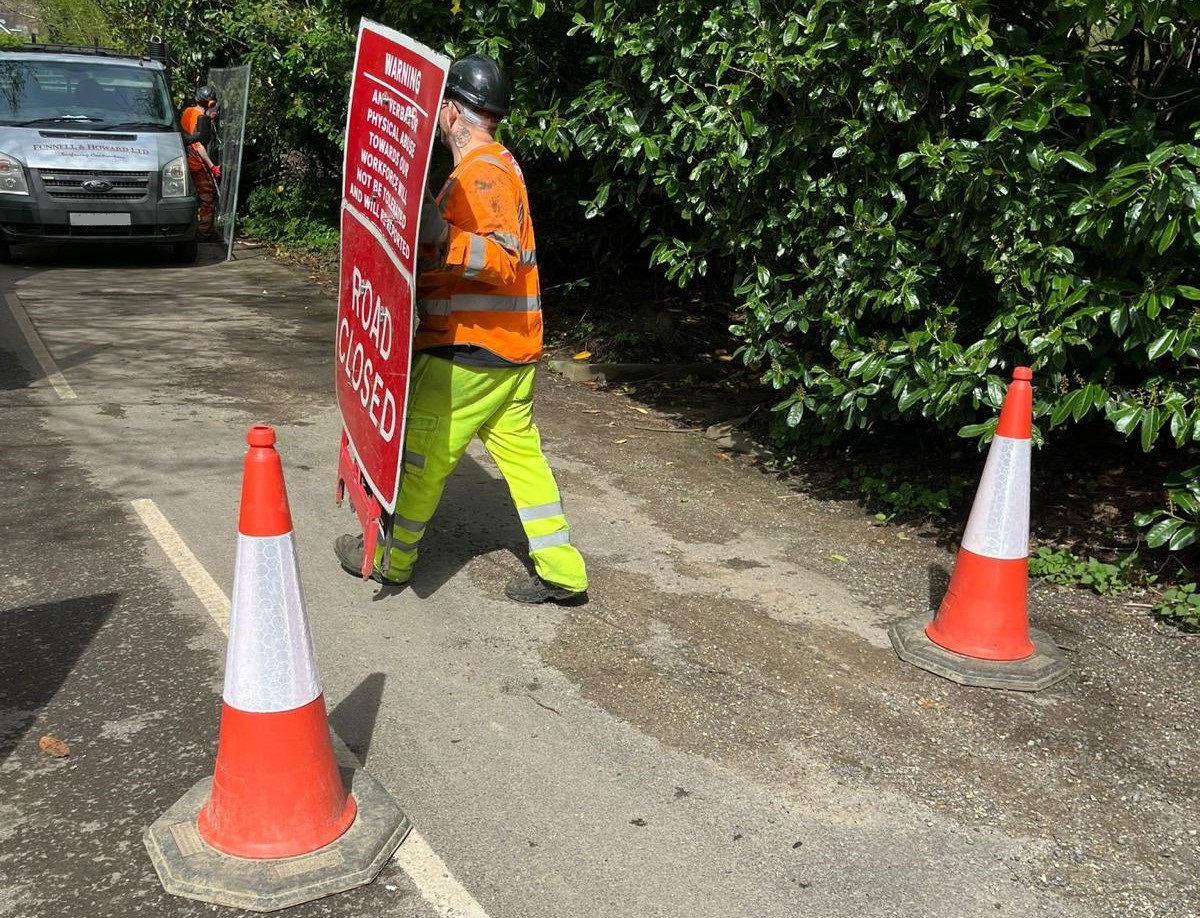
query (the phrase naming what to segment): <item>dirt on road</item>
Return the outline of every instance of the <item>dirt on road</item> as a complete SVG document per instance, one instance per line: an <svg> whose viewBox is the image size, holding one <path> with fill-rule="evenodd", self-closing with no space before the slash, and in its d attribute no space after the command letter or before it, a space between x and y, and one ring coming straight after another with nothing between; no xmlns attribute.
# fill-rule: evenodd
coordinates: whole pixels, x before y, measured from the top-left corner
<svg viewBox="0 0 1200 918"><path fill-rule="evenodd" d="M666 744L751 771L786 795L796 793L808 772L831 772L858 818L899 798L919 801L972 827L988 827L1037 841L1040 881L1051 892L1084 902L1099 915L1180 917L1200 915L1200 754L1195 709L1200 639L1154 623L1136 603L1032 583L1030 619L1063 649L1072 671L1066 682L1036 694L961 687L899 661L886 638L890 623L937 607L955 556L914 530L880 523L851 501L815 498L792 489L743 455L719 449L702 435L619 393L593 390L546 374L539 408L555 454L571 453L572 465L561 481L568 500L590 489L588 466L624 458L622 489L641 498L635 515L611 519L611 539L620 544L632 529L648 529L661 548L653 558L632 557L592 569L593 593L602 600L577 609L544 658L575 680L587 697ZM812 572L828 581L813 590Z"/></svg>
<svg viewBox="0 0 1200 918"><path fill-rule="evenodd" d="M1071 668L1067 680L1036 694L959 686L898 660L887 637L890 624L937 608L956 558L932 532L882 522L852 500L801 490L747 455L706 438L703 414L611 387L570 381L548 365L573 355L560 347L541 374L536 414L566 500L606 509L608 532L588 534L607 547L602 557L589 557L592 602L572 609L542 658L576 684L583 696L662 743L754 775L785 799L804 806L807 787L837 786L846 820L863 822L915 801L978 832L993 830L1024 841L1036 863L1020 865L1049 894L1075 901L1096 916L1174 918L1200 917L1200 745L1195 698L1200 679L1200 637L1154 622L1143 603L1031 582L1030 621L1059 644ZM488 591L503 588L494 564L471 568ZM747 407L731 403L714 407L728 418ZM995 909L1006 911L1004 892L995 890ZM650 555L622 546L657 545Z"/></svg>

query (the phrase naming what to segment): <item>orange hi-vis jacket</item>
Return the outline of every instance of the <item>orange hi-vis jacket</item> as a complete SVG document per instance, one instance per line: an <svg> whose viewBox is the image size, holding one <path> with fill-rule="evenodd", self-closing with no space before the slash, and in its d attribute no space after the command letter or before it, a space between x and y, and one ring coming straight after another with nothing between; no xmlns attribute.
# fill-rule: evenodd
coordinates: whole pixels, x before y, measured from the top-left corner
<svg viewBox="0 0 1200 918"><path fill-rule="evenodd" d="M190 134L195 133L198 122L203 113L203 109L198 105L191 105L184 109L180 117L181 128L184 134Z"/></svg>
<svg viewBox="0 0 1200 918"><path fill-rule="evenodd" d="M204 108L197 103L184 109L180 116L180 124L183 135L188 135L197 133L199 125L205 114ZM199 158L199 153L194 151L198 143L188 144L188 153L195 153L195 157Z"/></svg>
<svg viewBox="0 0 1200 918"><path fill-rule="evenodd" d="M447 345L466 344L481 346L514 363L535 363L542 354L542 322L535 240L523 174L510 152L497 142L469 152L456 166L437 197L438 208L449 225L446 259L436 270L422 272L418 278L417 301L419 324L414 343L414 352Z"/></svg>

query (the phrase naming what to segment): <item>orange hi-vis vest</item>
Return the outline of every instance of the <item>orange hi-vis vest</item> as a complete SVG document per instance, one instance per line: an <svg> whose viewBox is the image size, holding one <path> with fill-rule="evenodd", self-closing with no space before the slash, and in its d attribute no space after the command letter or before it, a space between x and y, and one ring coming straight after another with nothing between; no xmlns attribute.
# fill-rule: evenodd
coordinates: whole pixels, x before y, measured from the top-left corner
<svg viewBox="0 0 1200 918"><path fill-rule="evenodd" d="M204 115L204 109L199 105L191 105L182 112L180 118L180 122L182 133L186 135L195 133L201 117ZM189 152L198 145L194 143L188 145Z"/></svg>
<svg viewBox="0 0 1200 918"><path fill-rule="evenodd" d="M535 363L542 354L542 320L535 240L523 174L510 152L497 142L469 152L456 166L437 197L438 208L449 226L446 260L436 270L422 272L418 279L417 304L419 323L414 343L414 351L462 343L483 347L514 363Z"/></svg>

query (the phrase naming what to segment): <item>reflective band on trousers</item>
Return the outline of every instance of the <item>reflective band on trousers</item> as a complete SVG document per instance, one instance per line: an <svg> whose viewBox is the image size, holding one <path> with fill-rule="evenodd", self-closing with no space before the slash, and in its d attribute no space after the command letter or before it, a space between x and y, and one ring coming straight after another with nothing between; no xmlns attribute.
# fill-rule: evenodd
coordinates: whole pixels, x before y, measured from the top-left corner
<svg viewBox="0 0 1200 918"><path fill-rule="evenodd" d="M991 445L961 545L974 554L995 559L1020 559L1028 556L1031 440L996 436Z"/></svg>
<svg viewBox="0 0 1200 918"><path fill-rule="evenodd" d="M544 536L534 537L529 540L530 551L533 552L543 549L561 545L570 544L569 530L565 529Z"/></svg>
<svg viewBox="0 0 1200 918"><path fill-rule="evenodd" d="M403 456L403 462L417 468L425 468L425 457L421 454L409 451L404 451Z"/></svg>
<svg viewBox="0 0 1200 918"><path fill-rule="evenodd" d="M521 508L518 511L521 521L525 523L557 516L562 516L564 513L561 502L554 502L543 505Z"/></svg>
<svg viewBox="0 0 1200 918"><path fill-rule="evenodd" d="M453 312L477 311L534 312L540 311L540 296L536 295L523 296L519 295L510 296L489 294L474 294L472 295L457 295L448 300L418 300L418 312L423 315L448 315Z"/></svg>
<svg viewBox="0 0 1200 918"><path fill-rule="evenodd" d="M393 516L393 522L394 526L398 526L410 532L419 533L424 530L426 523L409 519L398 514Z"/></svg>
<svg viewBox="0 0 1200 918"><path fill-rule="evenodd" d="M298 570L298 565L292 533L283 536L255 537L238 534L223 700L239 711L267 713L293 710L314 701L322 692Z"/></svg>

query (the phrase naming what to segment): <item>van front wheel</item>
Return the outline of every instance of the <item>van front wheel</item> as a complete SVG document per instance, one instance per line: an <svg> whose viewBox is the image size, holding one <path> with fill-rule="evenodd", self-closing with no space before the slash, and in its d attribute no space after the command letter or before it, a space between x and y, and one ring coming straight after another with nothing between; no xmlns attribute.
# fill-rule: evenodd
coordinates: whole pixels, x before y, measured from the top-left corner
<svg viewBox="0 0 1200 918"><path fill-rule="evenodd" d="M175 261L179 263L194 263L198 255L198 242L194 239L189 241L176 243L173 246L173 252Z"/></svg>

